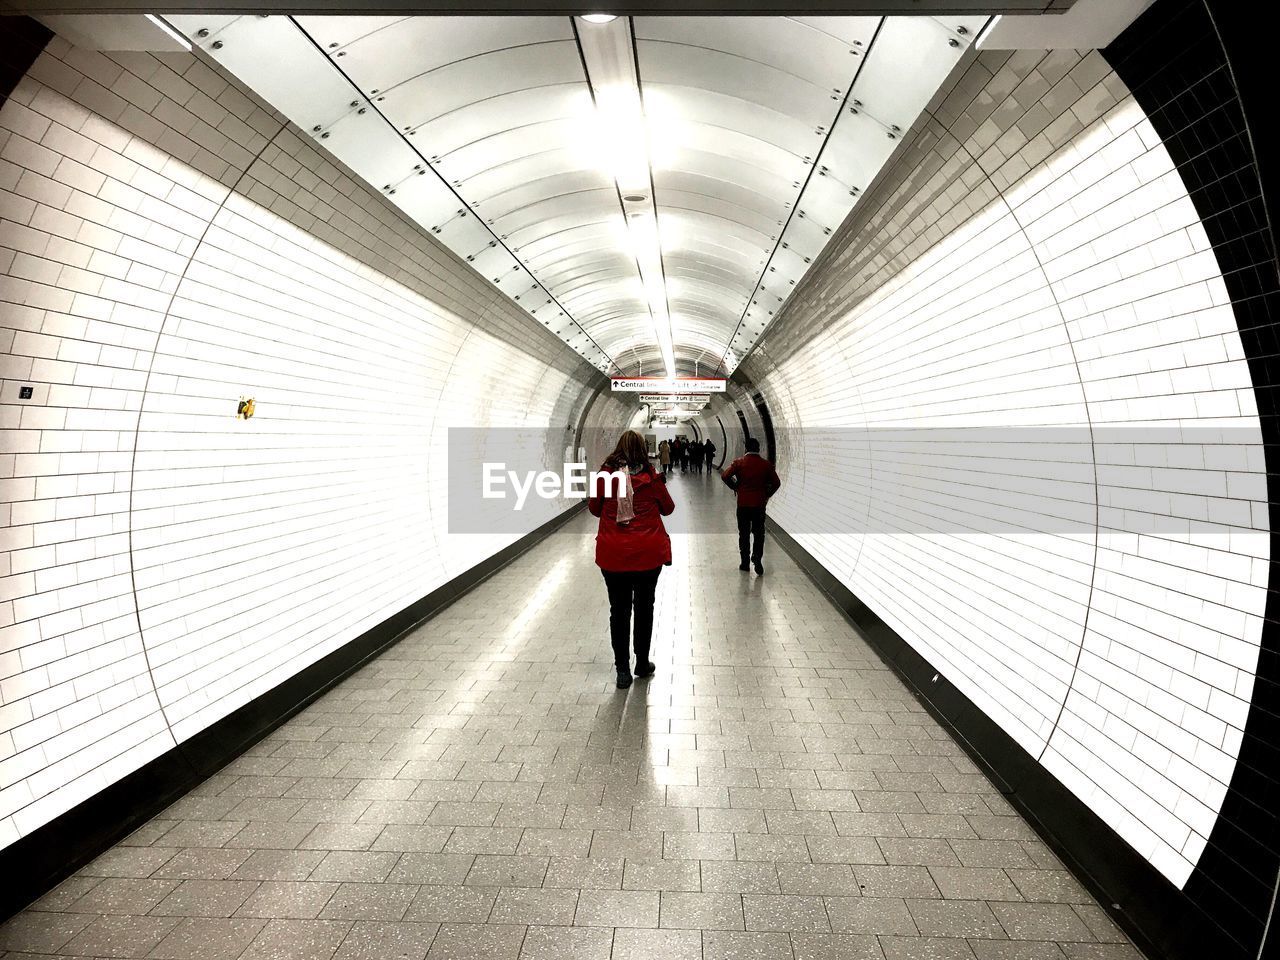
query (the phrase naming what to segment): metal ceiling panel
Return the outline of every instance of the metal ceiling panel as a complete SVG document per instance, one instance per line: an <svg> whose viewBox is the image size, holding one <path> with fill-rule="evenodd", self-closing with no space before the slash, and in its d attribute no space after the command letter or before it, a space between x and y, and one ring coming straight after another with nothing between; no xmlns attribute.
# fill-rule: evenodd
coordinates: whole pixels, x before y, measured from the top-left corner
<svg viewBox="0 0 1280 960"><path fill-rule="evenodd" d="M578 117L550 117L545 119L522 116L520 124L478 138L442 154L437 150L439 168L453 180L464 180L515 159L556 149L567 150L567 166L556 172L573 173L575 166L593 174L593 181L599 186L612 185L607 176L586 162L590 159L582 148L573 146L584 131L582 119ZM429 130L418 130L432 142L435 138Z"/></svg>
<svg viewBox="0 0 1280 960"><path fill-rule="evenodd" d="M403 16L337 16L298 18L307 20L307 31L320 46L327 48L331 43L339 46L348 44L392 27L406 28L412 18Z"/></svg>
<svg viewBox="0 0 1280 960"><path fill-rule="evenodd" d="M637 42L655 41L725 52L739 58L789 74L823 88L847 84L851 58L860 55L859 48L869 42L879 17L850 18L842 20L847 38L834 35L801 19L764 17L744 17L731 19L704 17L646 17L637 21Z"/></svg>
<svg viewBox="0 0 1280 960"><path fill-rule="evenodd" d="M567 118L589 130L592 106L589 92L579 76L577 81L560 86L518 90L469 104L465 110L438 117L415 128L414 133L420 140L423 150L435 161L448 162L452 152L509 129Z"/></svg>
<svg viewBox="0 0 1280 960"><path fill-rule="evenodd" d="M829 122L834 105L830 101L834 98L838 104L843 88L824 87L768 65L736 56L729 52L664 41L640 41L638 45L642 77L649 74L666 87L686 87L706 90L749 101L811 127Z"/></svg>
<svg viewBox="0 0 1280 960"><path fill-rule="evenodd" d="M244 17L196 15L172 18L178 27L395 204L591 361L618 374L662 368L653 292L641 283L642 258L632 213L649 210L648 242L659 246L664 292L678 367L722 359L727 374L781 306L978 31L985 17L639 17L588 37L623 42L585 49L581 26L567 17ZM605 54L631 65L644 112L630 130L618 130ZM615 180L636 149L649 166L648 189L632 175Z"/></svg>
<svg viewBox="0 0 1280 960"><path fill-rule="evenodd" d="M348 60L341 65L366 90L376 85L384 99L383 111L400 129L411 129L476 102L520 91L582 82L581 66L573 42L564 41L503 49L395 79L388 65L372 48L365 48L368 73L386 77L378 83ZM505 121L508 126L518 121L518 117L507 115Z"/></svg>
<svg viewBox="0 0 1280 960"><path fill-rule="evenodd" d="M664 133L667 125L681 121L704 123L715 128L741 131L799 154L809 151L798 146L809 140L819 145L823 134L800 118L781 113L736 93L671 84L650 73L645 85L645 110L658 133Z"/></svg>
<svg viewBox="0 0 1280 960"><path fill-rule="evenodd" d="M397 133L389 128L381 117L361 106L349 109L344 115L323 128L325 148L353 170L359 170L366 181L375 188L389 194L404 185L404 181L417 178L426 170L421 159Z"/></svg>
<svg viewBox="0 0 1280 960"><path fill-rule="evenodd" d="M487 204L490 199L535 183L542 185L542 197L530 201L541 203L547 199L561 196L572 199L565 201L582 210L581 204L589 202L593 210L617 214L617 198L611 184L599 184L595 190L574 190L571 176L565 176L566 167L570 175L579 172L573 165L577 162L571 149L559 147L552 150L544 150L508 160L468 177L451 180L462 195L474 204Z"/></svg>
<svg viewBox="0 0 1280 960"><path fill-rule="evenodd" d="M797 178L802 178L808 170L802 161L790 172L776 171L754 166L740 158L690 149L681 151L683 167L680 173L686 177L702 177L702 191L714 196L729 195L754 194L753 203L766 203L773 199L773 206L780 208L787 198L795 195ZM660 188L672 185L672 181L665 172L659 171L654 174L655 185Z"/></svg>
<svg viewBox="0 0 1280 960"><path fill-rule="evenodd" d="M701 218L722 223L722 228L747 237L759 237L762 250L781 225L780 220L758 210L741 205L725 198L670 188L669 184L675 178L665 177L663 182L667 185L657 191L658 202L667 213L667 218L682 220L686 218Z"/></svg>
<svg viewBox="0 0 1280 960"><path fill-rule="evenodd" d="M490 64L504 52L527 48L527 59L538 60L541 44L561 42L573 47L573 36L567 18L516 17L503 19L459 17L426 18L412 17L391 21L374 31L362 31L360 17L307 17L298 18L300 24L322 48L342 54L339 66L384 92L401 83L448 68Z"/></svg>
<svg viewBox="0 0 1280 960"><path fill-rule="evenodd" d="M972 40L987 18L955 17L943 21L928 17L888 18L876 38L876 55L869 57L854 86L854 95L863 101L867 113L885 123L896 123L904 130L911 124L958 59L958 52ZM950 56L944 54L949 50L958 51ZM949 46L952 40L956 41L956 47Z"/></svg>

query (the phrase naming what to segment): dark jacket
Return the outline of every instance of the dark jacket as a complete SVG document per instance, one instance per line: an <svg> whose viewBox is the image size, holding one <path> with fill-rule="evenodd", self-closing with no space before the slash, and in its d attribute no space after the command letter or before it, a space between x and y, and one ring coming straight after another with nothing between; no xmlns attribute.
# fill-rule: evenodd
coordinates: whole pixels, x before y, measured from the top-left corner
<svg viewBox="0 0 1280 960"><path fill-rule="evenodd" d="M772 463L757 453L749 453L732 462L722 473L722 478L726 484L736 491L738 507L764 507L768 499L780 488L781 482Z"/></svg>
<svg viewBox="0 0 1280 960"><path fill-rule="evenodd" d="M600 519L596 541L596 563L601 569L613 572L644 571L670 564L672 559L671 542L661 518L674 512L674 504L664 479L649 466L632 476L634 519L624 524L617 523L617 491L610 497L603 496L603 483L597 479L587 503L589 512ZM607 472L617 468L607 463L600 469Z"/></svg>

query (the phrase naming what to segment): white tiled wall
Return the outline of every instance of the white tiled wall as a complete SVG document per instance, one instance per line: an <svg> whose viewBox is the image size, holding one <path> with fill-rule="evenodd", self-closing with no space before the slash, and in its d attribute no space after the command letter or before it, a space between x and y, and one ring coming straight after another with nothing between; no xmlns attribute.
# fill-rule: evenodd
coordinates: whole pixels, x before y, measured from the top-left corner
<svg viewBox="0 0 1280 960"><path fill-rule="evenodd" d="M1211 830L1234 767L1257 661L1269 552L1263 453L1250 377L1219 268L1185 187L1144 114L1097 53L983 54L911 135L899 162L887 172L742 369L764 391L777 424L783 488L770 509L775 518L913 646L1177 885L1186 882ZM991 463L992 450L930 447L919 428L1063 426L1095 439L1065 452L1023 443ZM872 430L868 443L827 442L823 428Z"/></svg>
<svg viewBox="0 0 1280 960"><path fill-rule="evenodd" d="M15 840L513 540L447 534L444 464L448 426L549 426L569 440L596 385L573 354L209 68L189 56L102 56L55 41L0 113L0 510L5 518L0 614L0 844ZM772 514L903 636L1177 884L1185 881L1211 827L1233 768L1256 662L1268 556L1266 494L1253 390L1217 264L1171 162L1136 106L1098 55L983 55L914 135L743 369L770 402L785 484ZM993 475L958 451L937 458L909 429L952 426L1079 426L1100 439L1081 457L1014 454ZM957 517L998 518L1024 477L1055 494L1032 506L1027 533L959 533ZM1109 441L1111 428L1224 429L1221 444L1188 433L1140 445ZM607 394L591 405L587 426L616 426L626 408ZM849 446L823 429L876 428L878 441ZM742 432L733 409L715 404L736 453ZM733 389L754 436L764 435L748 393ZM1053 532L1063 509L1086 520L1084 532ZM259 402L252 421L231 416L242 394ZM900 533L851 534L860 519Z"/></svg>
<svg viewBox="0 0 1280 960"><path fill-rule="evenodd" d="M191 56L88 53L56 38L0 112L0 439L0 506L5 522L0 599L0 845L10 843L353 638L517 538L449 535L444 495L449 426L575 427L601 380L591 368L465 266L208 67ZM587 419L598 426L615 422L621 410L604 400ZM567 505L547 502L525 515L530 530ZM258 413L246 422L233 416L240 397L255 397ZM559 465L562 446L548 441L547 462Z"/></svg>

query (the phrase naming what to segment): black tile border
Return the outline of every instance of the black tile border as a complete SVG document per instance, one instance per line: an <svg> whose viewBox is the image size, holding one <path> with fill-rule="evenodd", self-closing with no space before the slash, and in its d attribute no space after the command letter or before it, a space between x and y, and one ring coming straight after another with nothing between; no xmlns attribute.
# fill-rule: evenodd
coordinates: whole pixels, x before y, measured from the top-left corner
<svg viewBox="0 0 1280 960"><path fill-rule="evenodd" d="M772 518L766 518L769 533L902 680L931 715L945 727L1001 793L1063 861L1139 949L1154 960L1255 960L1255 954L1224 948L1220 927L1190 900L948 680Z"/></svg>
<svg viewBox="0 0 1280 960"><path fill-rule="evenodd" d="M1244 735L1227 792L1205 848L1184 889L1185 896L1218 923L1220 940L1242 944L1251 959L1262 956L1267 935L1274 950L1280 934L1266 926L1275 901L1280 861L1280 407L1280 274L1276 262L1277 170L1280 165L1271 116L1275 109L1274 53L1268 31L1260 30L1256 8L1230 0L1158 0L1102 53L1145 112L1182 177L1216 255L1234 311L1257 400L1267 467L1271 533L1271 558L1259 660Z"/></svg>
<svg viewBox="0 0 1280 960"><path fill-rule="evenodd" d="M572 507L253 700L43 826L0 851L0 877L7 878L0 893L0 920L10 917L124 837L371 660L577 516L585 507L585 501Z"/></svg>
<svg viewBox="0 0 1280 960"><path fill-rule="evenodd" d="M7 101L12 92L53 37L53 32L32 18L23 16L0 15L0 107Z"/></svg>

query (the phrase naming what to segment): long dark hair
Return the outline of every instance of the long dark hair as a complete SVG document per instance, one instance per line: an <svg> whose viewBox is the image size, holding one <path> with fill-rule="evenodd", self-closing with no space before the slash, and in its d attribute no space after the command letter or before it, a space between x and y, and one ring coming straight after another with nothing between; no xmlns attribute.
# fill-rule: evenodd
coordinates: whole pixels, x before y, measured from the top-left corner
<svg viewBox="0 0 1280 960"><path fill-rule="evenodd" d="M649 466L648 444L640 434L632 430L627 430L621 436L614 450L605 461L606 466L615 469L623 467L633 469Z"/></svg>

